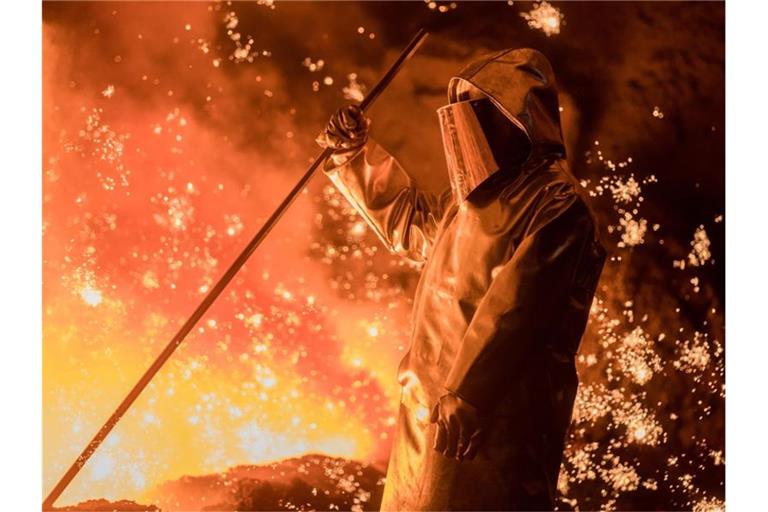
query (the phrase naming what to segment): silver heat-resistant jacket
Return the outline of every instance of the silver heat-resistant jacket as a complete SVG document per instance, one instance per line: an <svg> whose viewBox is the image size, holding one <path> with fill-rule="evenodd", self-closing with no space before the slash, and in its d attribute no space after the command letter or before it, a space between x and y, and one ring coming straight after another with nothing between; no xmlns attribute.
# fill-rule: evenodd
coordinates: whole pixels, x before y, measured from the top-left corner
<svg viewBox="0 0 768 512"><path fill-rule="evenodd" d="M502 169L459 205L449 193L431 194L418 190L396 160L372 140L352 154L337 154L326 163L325 172L392 252L424 263L414 302L411 347L400 364L398 379L402 387L400 414L384 491L383 510L536 510L553 508L563 445L578 382L574 362L604 258L589 211L577 192L577 185L566 169L553 71L545 57L535 50L503 50L466 68L449 84L449 102L457 101L457 92L469 83L490 97L496 106L526 132L534 149L520 169ZM441 396L452 391L489 416L488 434L475 460L459 462L432 450L436 426L429 423L429 412Z"/></svg>

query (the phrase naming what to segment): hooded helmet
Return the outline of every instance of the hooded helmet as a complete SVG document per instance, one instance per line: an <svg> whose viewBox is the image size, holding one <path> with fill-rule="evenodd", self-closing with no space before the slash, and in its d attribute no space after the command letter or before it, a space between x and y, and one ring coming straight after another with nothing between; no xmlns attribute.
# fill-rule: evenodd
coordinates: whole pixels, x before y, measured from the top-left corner
<svg viewBox="0 0 768 512"><path fill-rule="evenodd" d="M511 49L499 52L471 64L450 80L448 87L448 104L438 110L451 185L457 202L463 201L479 186L497 172L523 166L532 159L563 158L565 154L561 131L558 100L553 71L546 57L538 51L530 49Z"/></svg>

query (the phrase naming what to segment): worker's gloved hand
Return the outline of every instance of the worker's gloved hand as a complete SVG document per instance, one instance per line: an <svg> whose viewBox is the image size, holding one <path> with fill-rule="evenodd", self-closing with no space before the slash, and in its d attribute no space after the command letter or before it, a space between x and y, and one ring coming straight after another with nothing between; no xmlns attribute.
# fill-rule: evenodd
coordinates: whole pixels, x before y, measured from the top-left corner
<svg viewBox="0 0 768 512"><path fill-rule="evenodd" d="M331 118L326 128L316 137L316 142L323 148L330 148L336 151L346 151L357 148L365 144L368 134L368 129L370 121L357 105L351 105L339 109Z"/></svg>
<svg viewBox="0 0 768 512"><path fill-rule="evenodd" d="M437 430L433 448L447 457L461 461L465 459L473 459L477 454L484 432L485 421L476 407L454 394L447 394L440 398L431 413L430 421L437 424Z"/></svg>

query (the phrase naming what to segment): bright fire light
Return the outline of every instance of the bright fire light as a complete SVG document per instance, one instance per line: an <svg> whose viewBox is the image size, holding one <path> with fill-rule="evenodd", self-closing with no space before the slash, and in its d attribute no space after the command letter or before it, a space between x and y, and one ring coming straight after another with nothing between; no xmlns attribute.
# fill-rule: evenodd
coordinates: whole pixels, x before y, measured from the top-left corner
<svg viewBox="0 0 768 512"><path fill-rule="evenodd" d="M80 296L85 303L93 307L98 306L102 301L102 291L93 288L87 287L80 290Z"/></svg>

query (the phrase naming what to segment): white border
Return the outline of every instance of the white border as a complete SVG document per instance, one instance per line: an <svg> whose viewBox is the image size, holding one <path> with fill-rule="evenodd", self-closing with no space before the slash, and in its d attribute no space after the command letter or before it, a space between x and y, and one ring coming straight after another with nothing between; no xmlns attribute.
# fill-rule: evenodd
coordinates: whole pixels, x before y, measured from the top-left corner
<svg viewBox="0 0 768 512"><path fill-rule="evenodd" d="M0 221L2 225L0 312L0 336L5 352L0 359L0 434L3 463L0 467L0 480L3 484L2 508L9 510L37 510L42 499L41 478L41 149L41 4L34 1L4 2L0 45L2 73L0 96L3 101L3 115L0 124L0 180ZM763 323L768 292L766 277L768 201L768 165L764 149L768 144L768 83L766 72L768 7L762 2L727 0L727 121L726 126L727 334L726 341L727 373L727 507L732 510L751 510L763 502L763 468L766 462L766 387L768 330Z"/></svg>
<svg viewBox="0 0 768 512"><path fill-rule="evenodd" d="M41 399L42 395L41 256L41 105L41 70L42 24L41 3L33 1L3 2L0 20L0 97L2 103L2 115L0 123L0 226L0 266L2 278L0 282L0 336L2 351L0 358L0 450L3 462L0 466L0 481L2 485L2 508L6 510L39 510L42 499L42 436Z"/></svg>
<svg viewBox="0 0 768 512"><path fill-rule="evenodd" d="M768 369L768 330L765 323L768 300L766 273L768 251L768 229L764 226L768 216L766 209L768 185L765 150L768 146L767 110L768 84L766 69L766 22L768 11L764 2L727 0L726 7L726 319L726 507L731 510L756 510L764 506L766 450L766 396Z"/></svg>

